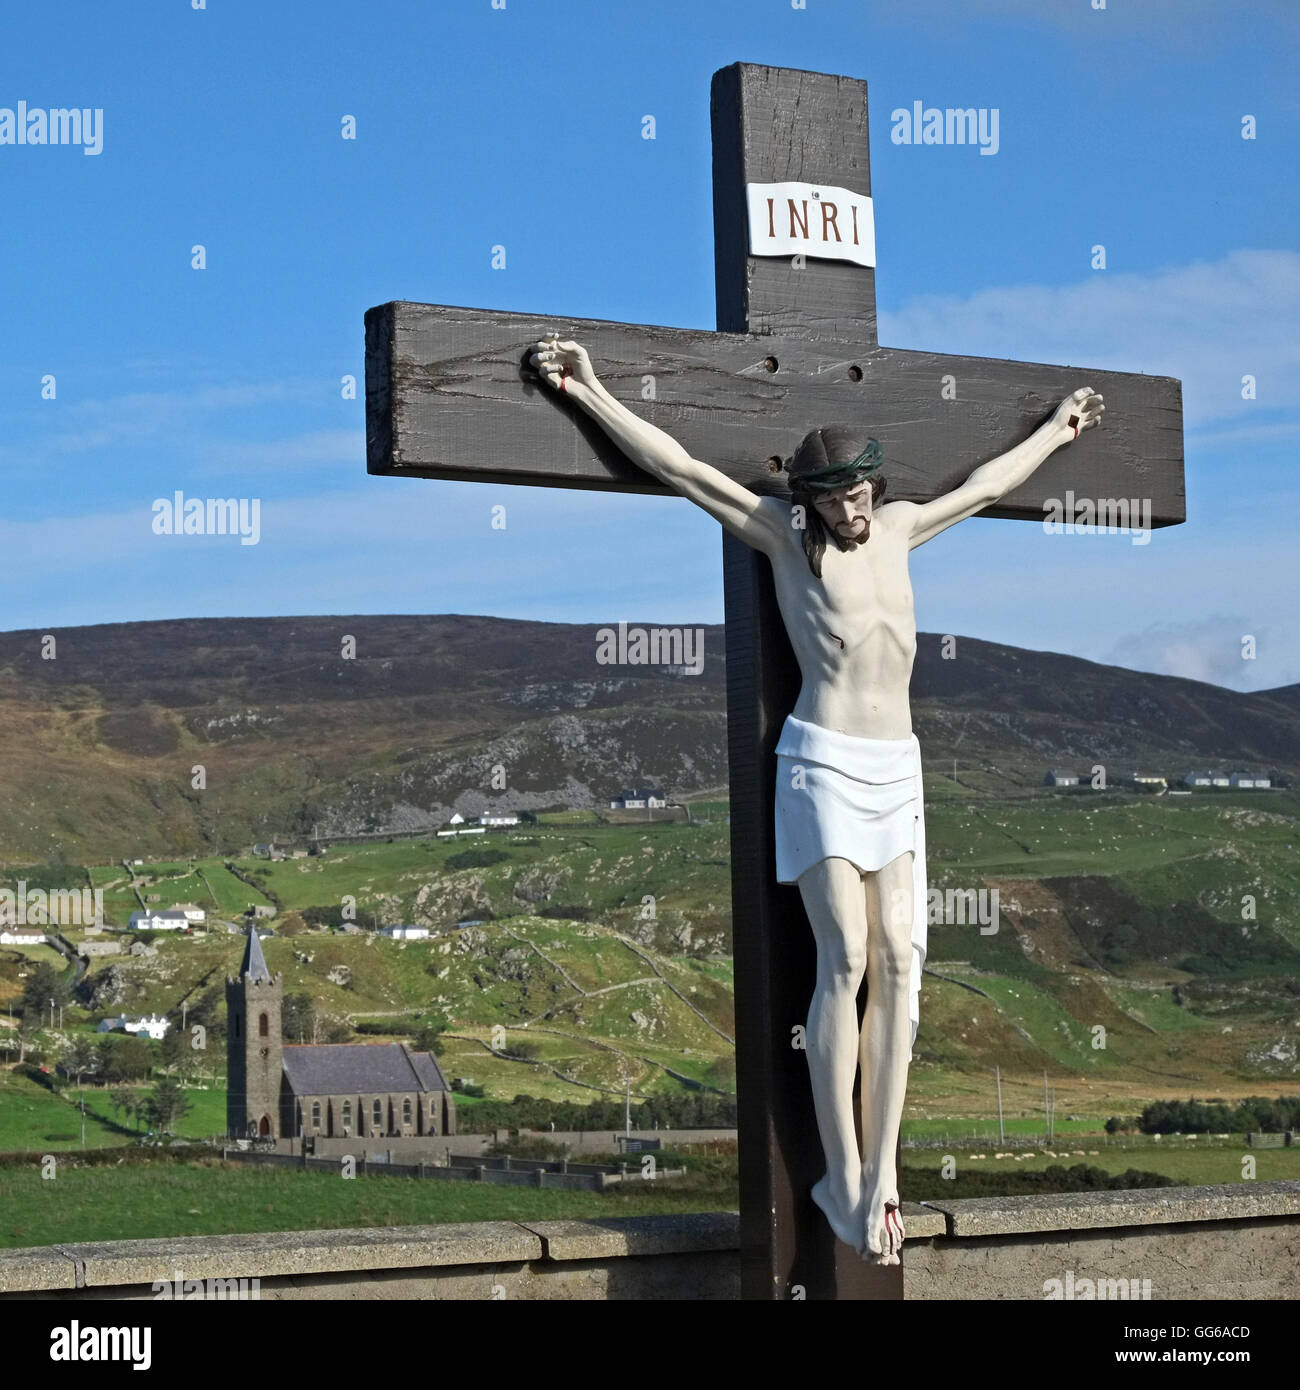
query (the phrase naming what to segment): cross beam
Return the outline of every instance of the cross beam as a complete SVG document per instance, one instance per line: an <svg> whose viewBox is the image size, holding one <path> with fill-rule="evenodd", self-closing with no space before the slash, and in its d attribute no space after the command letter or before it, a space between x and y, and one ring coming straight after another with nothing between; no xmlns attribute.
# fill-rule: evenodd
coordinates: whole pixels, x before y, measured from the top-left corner
<svg viewBox="0 0 1300 1390"><path fill-rule="evenodd" d="M1052 456L1025 484L982 515L1042 520L1048 498L1149 498L1154 527L1184 520L1180 386L1170 378L892 349L877 344L874 266L828 258L811 245L807 257L769 256L749 241L746 185L791 182L870 198L866 82L820 73L737 64L715 73L712 88L717 332L393 302L366 313L367 456L371 473L649 493L663 490L619 453L592 421L541 385L525 363L531 344L555 330L584 344L608 390L702 459L758 492L788 496L782 465L808 429L853 421L882 442L890 497L923 501L963 481L973 468L1031 435L1069 390L1091 384L1107 398L1105 424ZM792 1028L806 1019L815 970L814 944L796 888L775 884L773 834L774 747L798 691L797 667L776 606L769 565L724 534L741 1188L743 1289L749 1298L901 1298L902 1268L868 1266L832 1236L808 1194L823 1169L804 1054L791 1048Z"/></svg>

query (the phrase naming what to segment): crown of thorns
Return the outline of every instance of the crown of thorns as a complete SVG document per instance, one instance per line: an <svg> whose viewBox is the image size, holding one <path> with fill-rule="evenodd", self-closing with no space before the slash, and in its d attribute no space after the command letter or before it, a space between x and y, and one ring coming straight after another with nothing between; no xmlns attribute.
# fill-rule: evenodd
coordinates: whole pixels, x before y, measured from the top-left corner
<svg viewBox="0 0 1300 1390"><path fill-rule="evenodd" d="M864 450L854 460L799 474L790 478L791 490L814 495L820 495L851 486L872 476L882 466L883 454L879 441L871 439Z"/></svg>

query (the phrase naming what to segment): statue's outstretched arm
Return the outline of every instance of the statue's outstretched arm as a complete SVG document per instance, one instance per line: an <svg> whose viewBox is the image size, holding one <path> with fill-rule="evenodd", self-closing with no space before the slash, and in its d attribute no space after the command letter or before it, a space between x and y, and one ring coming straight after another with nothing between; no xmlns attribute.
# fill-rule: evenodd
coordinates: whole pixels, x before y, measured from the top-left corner
<svg viewBox="0 0 1300 1390"><path fill-rule="evenodd" d="M758 497L719 469L695 459L667 433L639 417L611 396L597 378L586 350L575 342L550 339L537 343L530 360L546 383L570 397L599 424L630 460L673 490L702 508L747 545L767 553L784 540L789 511L777 499Z"/></svg>
<svg viewBox="0 0 1300 1390"><path fill-rule="evenodd" d="M894 504L912 509L910 545L912 549L937 535L950 526L975 514L993 503L1028 479L1053 451L1076 438L1079 432L1097 425L1105 408L1101 396L1090 388L1083 387L1066 397L1048 421L1026 440L1005 453L976 468L961 486L924 504Z"/></svg>

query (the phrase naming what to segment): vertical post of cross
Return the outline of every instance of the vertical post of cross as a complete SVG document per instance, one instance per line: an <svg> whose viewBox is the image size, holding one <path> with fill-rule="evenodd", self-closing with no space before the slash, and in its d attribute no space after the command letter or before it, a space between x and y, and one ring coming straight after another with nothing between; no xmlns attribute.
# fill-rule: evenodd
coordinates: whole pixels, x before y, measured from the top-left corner
<svg viewBox="0 0 1300 1390"><path fill-rule="evenodd" d="M732 865L743 1297L759 1299L901 1299L902 1267L869 1265L834 1236L809 1193L824 1171L805 1054L797 1045L814 987L816 948L796 887L776 884L774 865L775 742L799 691L799 672L776 603L770 566L764 558L724 533ZM712 116L717 327L721 331L822 337L860 345L864 354L876 346L874 268L839 260L750 256L745 185L753 183L815 182L870 196L866 82L845 77L736 64L713 75ZM843 420L864 410L861 372L848 360L819 378L843 380ZM776 358L760 358L761 370L780 376L797 368ZM809 419L804 429L834 422Z"/></svg>

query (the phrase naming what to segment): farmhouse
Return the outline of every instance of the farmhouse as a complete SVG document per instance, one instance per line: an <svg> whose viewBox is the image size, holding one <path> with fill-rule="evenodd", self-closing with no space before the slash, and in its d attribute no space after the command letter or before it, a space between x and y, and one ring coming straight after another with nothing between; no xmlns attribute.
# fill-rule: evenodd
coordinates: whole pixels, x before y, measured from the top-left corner
<svg viewBox="0 0 1300 1390"><path fill-rule="evenodd" d="M45 935L39 932L25 931L15 931L5 930L0 932L0 945L38 945L45 942Z"/></svg>
<svg viewBox="0 0 1300 1390"><path fill-rule="evenodd" d="M378 934L391 939L402 940L418 940L427 939L430 935L430 929L426 927L409 925L395 925L382 928Z"/></svg>
<svg viewBox="0 0 1300 1390"><path fill-rule="evenodd" d="M501 827L518 825L520 820L519 815L513 812L492 811L482 813L479 817L479 824L484 827Z"/></svg>
<svg viewBox="0 0 1300 1390"><path fill-rule="evenodd" d="M258 1137L280 1141L300 1141L309 1148L317 1138L407 1138L443 1136L456 1133L453 1095L435 1057L400 1044L285 1045L281 1033L283 978L269 972L256 931L250 931L238 976L227 978L227 1130L231 1137Z"/></svg>
<svg viewBox="0 0 1300 1390"><path fill-rule="evenodd" d="M1045 779L1045 784L1052 786L1076 786L1079 782L1078 774L1056 770L1048 770Z"/></svg>
<svg viewBox="0 0 1300 1390"><path fill-rule="evenodd" d="M666 799L662 790L648 789L630 789L622 791L610 801L610 808L623 810L663 808L666 804Z"/></svg>
<svg viewBox="0 0 1300 1390"><path fill-rule="evenodd" d="M159 1042L165 1037L170 1025L167 1019L160 1015L153 1015L131 1019L123 1014L115 1018L102 1020L97 1027L97 1032L102 1033L114 1031L120 1031L137 1036L146 1036Z"/></svg>
<svg viewBox="0 0 1300 1390"><path fill-rule="evenodd" d="M1270 788L1271 780L1267 775L1241 772L1234 772L1229 775L1229 785L1235 788Z"/></svg>
<svg viewBox="0 0 1300 1390"><path fill-rule="evenodd" d="M180 907L167 909L151 909L132 913L129 919L129 925L132 930L185 930L190 924L190 920L185 909ZM190 909L201 912L201 909Z"/></svg>

